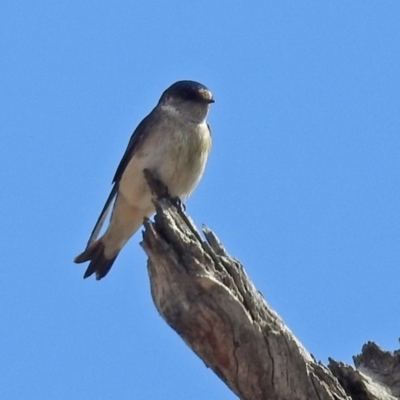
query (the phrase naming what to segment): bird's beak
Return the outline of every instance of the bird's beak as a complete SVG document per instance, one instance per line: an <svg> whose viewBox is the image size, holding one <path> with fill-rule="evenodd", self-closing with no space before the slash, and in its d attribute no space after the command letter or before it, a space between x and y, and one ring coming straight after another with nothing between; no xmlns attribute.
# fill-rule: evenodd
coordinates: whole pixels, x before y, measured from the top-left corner
<svg viewBox="0 0 400 400"><path fill-rule="evenodd" d="M210 104L215 103L215 100L213 99L209 99L211 100L208 100L209 105Z"/></svg>

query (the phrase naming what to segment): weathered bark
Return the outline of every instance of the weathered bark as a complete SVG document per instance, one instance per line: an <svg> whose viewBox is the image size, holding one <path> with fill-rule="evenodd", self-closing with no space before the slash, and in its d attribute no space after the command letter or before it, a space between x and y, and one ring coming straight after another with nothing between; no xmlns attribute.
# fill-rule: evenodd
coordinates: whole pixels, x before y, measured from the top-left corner
<svg viewBox="0 0 400 400"><path fill-rule="evenodd" d="M205 241L201 237L191 221L183 211L176 208L167 197L155 200L156 212L154 222L146 219L142 245L148 256L148 269L153 300L160 314L188 345L226 384L239 398L251 400L262 399L308 400L319 399L395 399L399 391L399 355L385 353L389 367L382 374L380 358L375 365L367 361L364 349L362 355L355 358L356 365L360 366L360 371L332 360L328 368L315 360L301 344L250 281L239 261L228 255L222 244L211 230L203 226ZM387 379L385 374L391 375L395 372L398 379ZM382 384L393 386L383 388ZM374 379L377 373L380 379Z"/></svg>
<svg viewBox="0 0 400 400"><path fill-rule="evenodd" d="M391 400L400 398L400 351L391 352L383 351L374 342L369 342L363 346L361 354L353 357L354 362L356 369L343 363L334 361L331 358L328 366L339 381L346 391L353 399L374 400L384 399Z"/></svg>

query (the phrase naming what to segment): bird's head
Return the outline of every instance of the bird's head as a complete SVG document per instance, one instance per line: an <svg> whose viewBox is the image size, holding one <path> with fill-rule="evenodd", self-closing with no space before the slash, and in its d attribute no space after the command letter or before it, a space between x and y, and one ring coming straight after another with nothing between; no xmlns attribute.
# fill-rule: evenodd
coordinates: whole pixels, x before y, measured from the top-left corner
<svg viewBox="0 0 400 400"><path fill-rule="evenodd" d="M214 100L211 91L201 84L194 81L185 80L183 81L178 81L165 90L160 99L158 105L165 111L169 113L174 114L188 121L199 123L203 122L207 115L210 104L214 103Z"/></svg>

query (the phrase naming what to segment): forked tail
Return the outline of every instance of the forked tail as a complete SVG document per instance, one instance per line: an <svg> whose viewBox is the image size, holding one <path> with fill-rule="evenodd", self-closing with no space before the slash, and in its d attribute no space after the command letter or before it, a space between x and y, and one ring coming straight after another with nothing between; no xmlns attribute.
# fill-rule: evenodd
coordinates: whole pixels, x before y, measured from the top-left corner
<svg viewBox="0 0 400 400"><path fill-rule="evenodd" d="M96 280L99 280L106 276L113 264L118 255L118 253L111 259L106 257L104 252L105 246L100 238L93 243L86 249L82 253L75 257L74 262L77 263L82 263L90 261L89 265L84 275L84 279L88 277L95 273L96 277Z"/></svg>

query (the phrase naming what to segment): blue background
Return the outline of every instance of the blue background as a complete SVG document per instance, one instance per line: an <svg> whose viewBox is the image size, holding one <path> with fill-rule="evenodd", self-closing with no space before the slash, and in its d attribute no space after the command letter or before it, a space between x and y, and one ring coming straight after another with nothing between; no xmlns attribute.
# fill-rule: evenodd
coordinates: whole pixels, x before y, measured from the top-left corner
<svg viewBox="0 0 400 400"><path fill-rule="evenodd" d="M396 1L358 1L346 2L296 1L236 3L227 0L177 1L2 1L0 8L0 176L1 180L0 381L1 399L227 399L236 398L160 318L151 302L145 256L138 243L142 234L136 234L122 252L106 280L82 279L85 267L72 264L73 257L82 250L110 189L111 179L134 128L155 105L162 91L177 79L195 79L210 87L216 100L208 117L213 131L213 149L202 182L187 203L187 210L199 227L203 222L215 231L232 255L240 259L253 282L308 350L325 363L328 356L347 362L370 339L390 350L398 348L399 320L400 208L400 3Z"/></svg>

